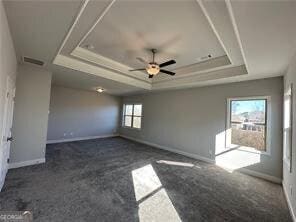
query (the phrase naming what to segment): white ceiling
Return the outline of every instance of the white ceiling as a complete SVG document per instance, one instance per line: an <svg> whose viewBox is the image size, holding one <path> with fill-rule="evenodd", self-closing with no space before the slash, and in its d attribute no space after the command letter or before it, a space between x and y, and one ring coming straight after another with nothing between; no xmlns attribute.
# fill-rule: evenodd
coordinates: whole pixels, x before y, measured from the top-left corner
<svg viewBox="0 0 296 222"><path fill-rule="evenodd" d="M249 73L255 75L268 74L275 75L278 73L283 73L287 67L293 55L296 51L296 0L292 0L290 1L234 1L232 4L233 11L246 60L247 66Z"/></svg>
<svg viewBox="0 0 296 222"><path fill-rule="evenodd" d="M163 90L173 88L180 88L249 80L283 75L292 56L296 51L296 29L294 28L296 19L296 1L234 1L226 0L216 1L194 0L173 1L163 0L152 1L144 0L133 1L129 0L71 1L66 0L54 1L48 0L35 1L4 1L7 14L18 57L29 56L46 62L46 68L53 71L53 83L58 85L89 90L93 90L99 86L107 89L108 93L119 95L134 93L150 90ZM177 75L173 77L162 74L158 75L151 81L144 72L128 72L129 67L136 68L143 66L135 57L141 57L149 61L151 56L148 49L156 48L160 51L156 56L157 62L162 62L168 59L175 59L177 64L167 68L176 71ZM202 60L199 58L211 54L214 58ZM85 45L93 45L95 49L86 49Z"/></svg>
<svg viewBox="0 0 296 222"><path fill-rule="evenodd" d="M52 84L56 85L73 88L88 90L95 90L98 88L102 88L106 89L106 93L114 95L128 94L139 91L139 88L135 87L115 81L109 80L104 78L89 74L73 70L58 66L53 67L53 73Z"/></svg>
<svg viewBox="0 0 296 222"><path fill-rule="evenodd" d="M4 1L4 4L16 50L19 57L23 56L28 56L51 63L56 53L61 42L65 36L75 17L77 12L81 6L81 2L77 1L53 1L37 0L29 1Z"/></svg>

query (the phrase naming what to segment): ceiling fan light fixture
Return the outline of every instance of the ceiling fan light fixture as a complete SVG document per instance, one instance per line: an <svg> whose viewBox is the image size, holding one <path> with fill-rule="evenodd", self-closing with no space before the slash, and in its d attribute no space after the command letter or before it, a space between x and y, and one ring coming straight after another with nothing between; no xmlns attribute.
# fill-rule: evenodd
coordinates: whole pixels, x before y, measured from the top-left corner
<svg viewBox="0 0 296 222"><path fill-rule="evenodd" d="M102 88L97 88L96 91L100 93L104 92L106 90Z"/></svg>
<svg viewBox="0 0 296 222"><path fill-rule="evenodd" d="M150 63L146 69L146 72L147 70L148 74L153 75L155 75L159 73L160 72L160 68L158 64L154 63Z"/></svg>
<svg viewBox="0 0 296 222"><path fill-rule="evenodd" d="M142 71L146 70L146 72L150 75L147 77L151 78L161 72L162 73L164 73L173 76L175 75L175 72L170 71L162 68L165 67L172 65L176 63L176 61L172 59L165 62L159 64L155 62L155 57L156 49L151 49L152 55L152 62L148 63L145 60L138 57L137 59L141 62L147 64L147 66L143 68L141 68L129 70L130 72L137 71Z"/></svg>

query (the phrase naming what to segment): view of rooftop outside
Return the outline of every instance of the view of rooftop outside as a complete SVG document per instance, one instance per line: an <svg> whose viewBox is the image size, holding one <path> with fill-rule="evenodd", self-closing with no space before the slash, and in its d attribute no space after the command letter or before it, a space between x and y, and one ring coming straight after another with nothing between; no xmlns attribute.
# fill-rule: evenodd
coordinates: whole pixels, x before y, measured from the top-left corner
<svg viewBox="0 0 296 222"><path fill-rule="evenodd" d="M266 99L252 99L250 100L231 100L231 135L231 144L248 147L254 148L260 151L266 151Z"/></svg>

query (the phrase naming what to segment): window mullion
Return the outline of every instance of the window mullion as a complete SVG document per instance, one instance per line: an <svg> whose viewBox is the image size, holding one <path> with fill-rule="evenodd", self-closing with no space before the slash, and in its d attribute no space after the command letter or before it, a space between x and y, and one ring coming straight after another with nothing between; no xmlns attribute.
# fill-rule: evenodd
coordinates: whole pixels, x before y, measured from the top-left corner
<svg viewBox="0 0 296 222"><path fill-rule="evenodd" d="M124 126L126 125L125 122L126 117L125 119L126 110L126 106L124 103L123 110L123 118L122 125Z"/></svg>
<svg viewBox="0 0 296 222"><path fill-rule="evenodd" d="M135 128L133 127L133 123L134 111L134 103L132 106L132 114L131 119L132 117L131 124L131 128Z"/></svg>

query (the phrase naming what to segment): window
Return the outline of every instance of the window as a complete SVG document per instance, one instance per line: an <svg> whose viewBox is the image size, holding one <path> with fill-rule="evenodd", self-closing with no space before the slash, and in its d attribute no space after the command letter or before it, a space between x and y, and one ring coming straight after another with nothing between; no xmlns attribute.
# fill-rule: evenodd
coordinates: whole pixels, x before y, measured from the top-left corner
<svg viewBox="0 0 296 222"><path fill-rule="evenodd" d="M123 120L123 126L126 127L134 128L139 129L141 128L142 112L142 104L126 104L124 105Z"/></svg>
<svg viewBox="0 0 296 222"><path fill-rule="evenodd" d="M290 84L290 86L287 90L284 95L284 118L283 133L283 137L284 141L283 142L284 147L283 158L284 156L284 161L287 165L290 171L291 171L291 163L292 143L292 97L292 87Z"/></svg>
<svg viewBox="0 0 296 222"><path fill-rule="evenodd" d="M267 104L268 99L261 97L259 98L244 98L228 99L228 105L229 109L228 116L229 122L228 120L227 135L227 147L232 148L241 147L246 148L252 148L256 150L256 151L265 152L267 151L267 142L266 138L267 132Z"/></svg>

